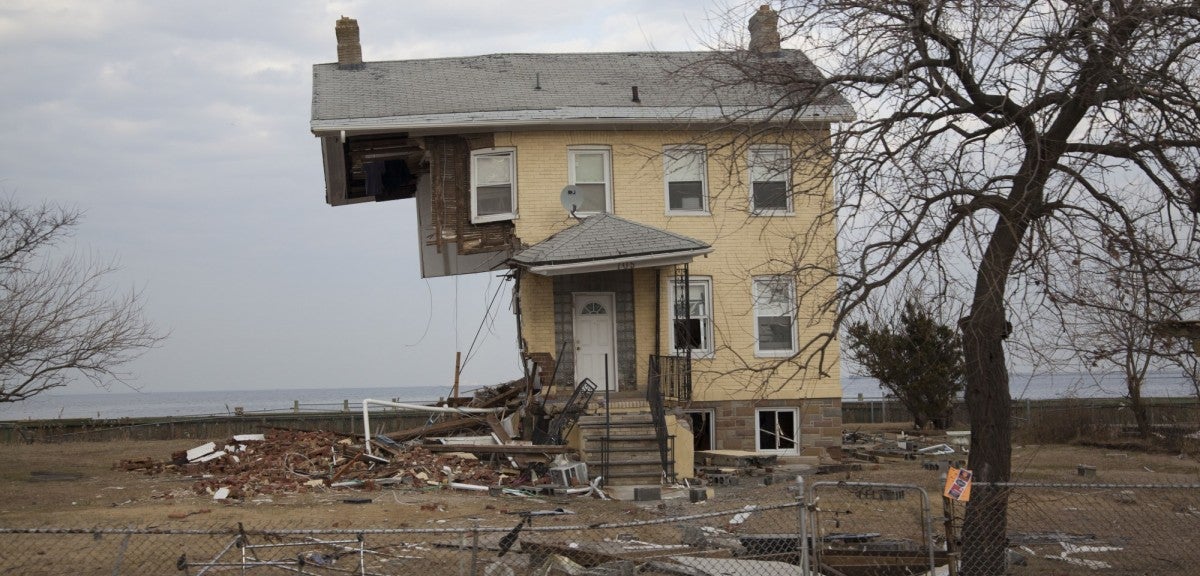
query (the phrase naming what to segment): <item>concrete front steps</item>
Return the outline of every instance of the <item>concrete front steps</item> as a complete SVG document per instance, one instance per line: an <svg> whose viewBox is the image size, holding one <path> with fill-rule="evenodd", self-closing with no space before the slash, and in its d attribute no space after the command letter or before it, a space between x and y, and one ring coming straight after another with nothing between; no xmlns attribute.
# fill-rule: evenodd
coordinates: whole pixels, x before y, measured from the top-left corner
<svg viewBox="0 0 1200 576"><path fill-rule="evenodd" d="M608 426L602 407L597 414L592 411L581 417L577 425L580 429L581 447L581 456L587 464L589 477L604 476L604 486L660 486L663 481L663 467L653 420L648 407L623 406L619 412L614 405ZM608 467L606 474L603 461L604 440L607 439ZM674 463L668 460L673 468Z"/></svg>

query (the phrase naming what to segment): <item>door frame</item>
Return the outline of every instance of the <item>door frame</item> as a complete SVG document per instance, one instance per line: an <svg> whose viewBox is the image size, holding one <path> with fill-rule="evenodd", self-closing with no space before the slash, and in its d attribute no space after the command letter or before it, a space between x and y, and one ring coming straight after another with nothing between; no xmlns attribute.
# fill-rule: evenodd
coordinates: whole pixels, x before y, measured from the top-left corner
<svg viewBox="0 0 1200 576"><path fill-rule="evenodd" d="M604 298L609 311L611 330L612 353L608 357L609 380L608 389L614 391L619 390L619 377L617 369L618 344L617 337L617 327L618 323L615 302L615 292L572 292L572 338L576 344L579 340L578 322L579 318L579 299L584 298ZM574 356L574 364L572 368L575 373L574 383L577 385L580 380L578 370L579 355L577 352ZM594 382L600 390L605 389L599 387L605 384L604 382Z"/></svg>

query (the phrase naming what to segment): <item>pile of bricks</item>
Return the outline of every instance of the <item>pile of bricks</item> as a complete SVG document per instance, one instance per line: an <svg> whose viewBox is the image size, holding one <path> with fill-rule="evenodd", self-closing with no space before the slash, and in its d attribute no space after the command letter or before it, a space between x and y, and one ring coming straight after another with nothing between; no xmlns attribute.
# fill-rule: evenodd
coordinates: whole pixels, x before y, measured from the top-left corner
<svg viewBox="0 0 1200 576"><path fill-rule="evenodd" d="M192 487L197 494L213 494L226 487L229 498L243 498L261 494L293 493L332 488L352 488L373 489L385 483L419 487L459 482L487 486L511 485L518 481L518 472L509 470L505 474L497 467L464 454L435 454L417 445L409 446L388 458L367 455L359 445L332 432L273 430L253 440L229 439L223 447L201 457L188 458L189 451L175 452L169 462L143 458L120 461L115 468L149 474L172 473L197 477Z"/></svg>

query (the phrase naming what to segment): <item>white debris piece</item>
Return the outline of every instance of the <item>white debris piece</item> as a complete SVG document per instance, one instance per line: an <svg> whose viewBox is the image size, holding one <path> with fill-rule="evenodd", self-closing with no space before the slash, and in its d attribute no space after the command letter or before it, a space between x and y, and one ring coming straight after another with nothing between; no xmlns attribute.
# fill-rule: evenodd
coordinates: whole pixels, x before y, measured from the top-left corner
<svg viewBox="0 0 1200 576"><path fill-rule="evenodd" d="M732 517L728 524L737 525L743 523L748 519L753 511L757 509L757 507L753 505L748 505L743 508L744 512L740 512Z"/></svg>
<svg viewBox="0 0 1200 576"><path fill-rule="evenodd" d="M230 494L230 489L227 487L221 487L214 493L213 498L215 500L223 500L228 498Z"/></svg>
<svg viewBox="0 0 1200 576"><path fill-rule="evenodd" d="M222 450L220 451L212 452L205 455L192 461L196 463L202 463L210 461L221 457L227 454Z"/></svg>
<svg viewBox="0 0 1200 576"><path fill-rule="evenodd" d="M258 433L260 434L245 434L235 435L231 438L237 442L265 441L265 434Z"/></svg>
<svg viewBox="0 0 1200 576"><path fill-rule="evenodd" d="M195 460L212 452L216 449L216 445L214 442L210 442L188 450L186 454L187 460L190 462Z"/></svg>

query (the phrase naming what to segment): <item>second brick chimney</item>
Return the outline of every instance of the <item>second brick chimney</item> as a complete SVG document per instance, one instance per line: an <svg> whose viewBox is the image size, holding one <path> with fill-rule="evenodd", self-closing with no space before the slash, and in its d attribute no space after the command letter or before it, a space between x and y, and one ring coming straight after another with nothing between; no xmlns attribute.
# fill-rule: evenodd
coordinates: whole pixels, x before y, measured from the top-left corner
<svg viewBox="0 0 1200 576"><path fill-rule="evenodd" d="M750 41L749 46L750 51L766 55L773 55L781 52L781 39L778 29L779 14L768 5L762 5L749 20Z"/></svg>
<svg viewBox="0 0 1200 576"><path fill-rule="evenodd" d="M362 63L362 54L357 20L343 16L335 23L335 33L337 40L338 67L343 69L360 67Z"/></svg>

